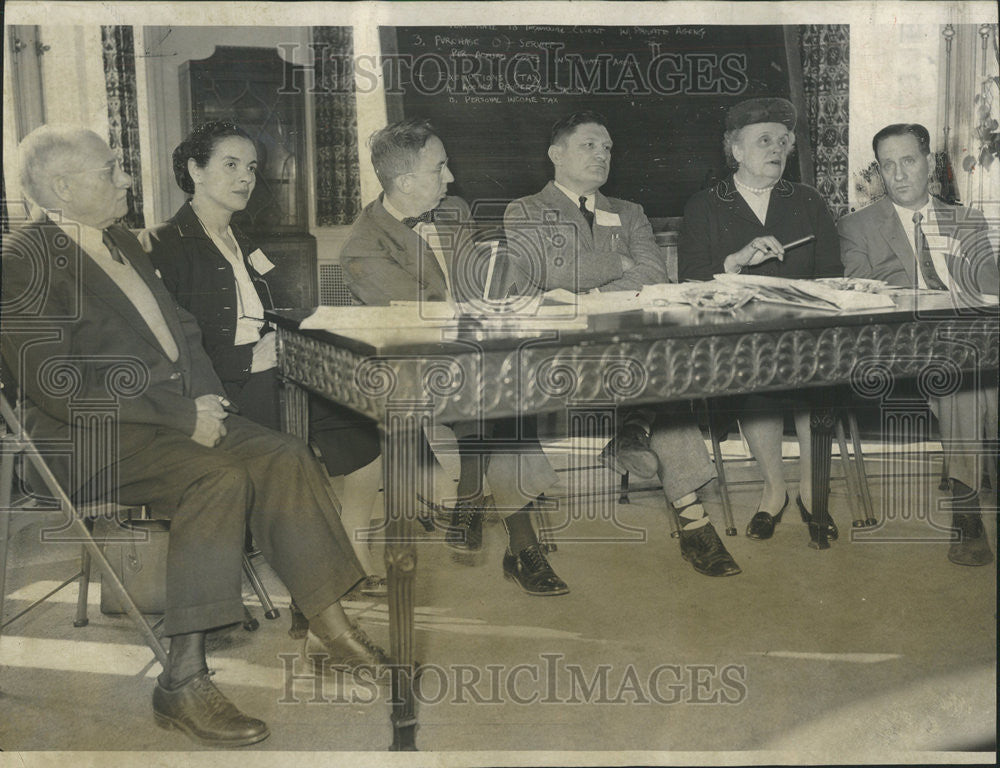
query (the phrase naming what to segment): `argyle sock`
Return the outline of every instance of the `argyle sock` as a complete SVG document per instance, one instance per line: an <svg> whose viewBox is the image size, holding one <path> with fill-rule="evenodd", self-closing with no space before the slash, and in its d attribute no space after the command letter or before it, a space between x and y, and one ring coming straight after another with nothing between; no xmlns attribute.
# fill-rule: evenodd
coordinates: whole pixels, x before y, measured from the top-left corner
<svg viewBox="0 0 1000 768"><path fill-rule="evenodd" d="M682 530L689 531L697 529L707 525L710 521L704 508L696 493L692 492L674 501L673 505L678 517Z"/></svg>

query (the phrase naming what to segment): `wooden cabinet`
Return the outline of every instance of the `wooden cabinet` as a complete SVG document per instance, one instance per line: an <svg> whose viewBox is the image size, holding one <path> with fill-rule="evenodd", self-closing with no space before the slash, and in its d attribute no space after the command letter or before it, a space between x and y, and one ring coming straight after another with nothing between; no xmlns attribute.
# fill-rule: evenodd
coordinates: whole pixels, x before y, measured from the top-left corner
<svg viewBox="0 0 1000 768"><path fill-rule="evenodd" d="M232 221L256 240L278 269L269 279L275 305L281 307L312 306L318 301L317 258L315 238L308 232L308 192L306 177L305 98L301 68L282 60L275 48L218 46L209 58L185 62L179 69L181 105L186 131L209 120L232 120L249 133L256 143L259 163L257 183L246 210L235 215Z"/></svg>

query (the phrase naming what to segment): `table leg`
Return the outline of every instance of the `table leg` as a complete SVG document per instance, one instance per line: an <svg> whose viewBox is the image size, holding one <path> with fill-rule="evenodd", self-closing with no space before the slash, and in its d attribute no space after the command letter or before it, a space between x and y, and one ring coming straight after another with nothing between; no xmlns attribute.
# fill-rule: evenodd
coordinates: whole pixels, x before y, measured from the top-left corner
<svg viewBox="0 0 1000 768"><path fill-rule="evenodd" d="M309 395L308 391L285 379L282 401L282 410L283 430L298 437L307 443L309 438Z"/></svg>
<svg viewBox="0 0 1000 768"><path fill-rule="evenodd" d="M832 438L834 426L834 416L831 408L819 405L813 408L810 415L812 472L812 519L809 525L810 540L809 544L810 548L822 550L830 547L827 534L827 527L830 519L828 509L830 485Z"/></svg>
<svg viewBox="0 0 1000 768"><path fill-rule="evenodd" d="M415 734L417 724L413 686L415 682L414 641L414 588L417 560L412 525L418 514L417 504L418 492L428 499L430 491L424 476L429 465L422 455L426 449L422 420L418 416L390 414L383 435L383 454L385 505L388 522L385 553L388 587L390 654L392 661L392 716L393 734L392 751L411 751L416 749Z"/></svg>

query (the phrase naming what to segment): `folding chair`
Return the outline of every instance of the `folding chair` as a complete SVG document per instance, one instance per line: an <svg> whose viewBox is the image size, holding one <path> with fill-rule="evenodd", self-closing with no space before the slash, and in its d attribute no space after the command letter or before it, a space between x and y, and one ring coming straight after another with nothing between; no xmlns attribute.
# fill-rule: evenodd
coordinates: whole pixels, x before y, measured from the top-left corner
<svg viewBox="0 0 1000 768"><path fill-rule="evenodd" d="M79 586L74 627L83 627L89 623L87 613L91 567L95 562L102 576L102 589L110 590L160 662L166 665L167 653L155 632L160 620L151 625L142 614L111 565L93 534L96 515L107 511L107 503L77 503L68 496L27 434L5 396L0 392L0 414L2 418L0 440L0 576L0 631L75 581ZM68 531L82 542L81 566L76 573L7 620L2 620L6 591L6 565L10 533L10 515L24 507L29 498L13 499L15 461L18 456L32 469L40 486L69 518ZM243 552L243 569L269 620L279 616L250 559L251 553ZM259 623L244 605L245 618L242 626L249 631L257 630Z"/></svg>
<svg viewBox="0 0 1000 768"><path fill-rule="evenodd" d="M151 626L141 613L92 535L93 524L85 509L75 504L62 487L26 433L5 395L0 394L0 417L3 421L2 452L0 459L0 617L2 612L5 595L6 565L9 536L9 518L14 509L12 502L15 459L19 455L31 466L47 493L56 500L69 519L69 530L84 547L80 571L43 597L0 625L0 631L5 627L74 581L80 581L80 591L78 597L76 626L86 625L87 586L91 564L95 564L102 575L102 589L110 589L163 667L169 662L167 652Z"/></svg>

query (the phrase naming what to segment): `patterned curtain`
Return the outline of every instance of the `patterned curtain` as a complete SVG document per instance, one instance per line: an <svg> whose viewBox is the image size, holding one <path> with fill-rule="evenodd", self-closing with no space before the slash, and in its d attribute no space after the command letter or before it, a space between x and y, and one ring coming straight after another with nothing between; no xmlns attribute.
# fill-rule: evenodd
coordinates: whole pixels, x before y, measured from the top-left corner
<svg viewBox="0 0 1000 768"><path fill-rule="evenodd" d="M102 26L102 45L108 109L110 147L116 154L125 172L132 176L132 184L128 194L128 211L123 223L130 228L144 228L139 139L136 86L134 40L132 26Z"/></svg>
<svg viewBox="0 0 1000 768"><path fill-rule="evenodd" d="M352 224L361 211L356 104L354 84L352 27L312 27L314 57L315 86L314 101L316 168L316 223L321 226Z"/></svg>
<svg viewBox="0 0 1000 768"><path fill-rule="evenodd" d="M814 157L816 187L826 201L835 219L849 212L848 202L849 78L849 25L801 25L799 29L801 58L809 135Z"/></svg>

